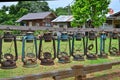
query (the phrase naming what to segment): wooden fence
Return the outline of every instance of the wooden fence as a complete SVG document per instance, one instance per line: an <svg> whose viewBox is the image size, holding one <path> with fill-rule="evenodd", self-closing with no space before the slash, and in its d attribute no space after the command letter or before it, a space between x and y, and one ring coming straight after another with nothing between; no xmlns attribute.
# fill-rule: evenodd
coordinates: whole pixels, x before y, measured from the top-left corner
<svg viewBox="0 0 120 80"><path fill-rule="evenodd" d="M12 78L4 79L0 79L1 80L34 80L46 78L52 77L53 79L54 80L63 80L65 78L75 77L75 79L73 80L86 80L86 78L87 80L86 75L90 73L97 72L105 70L112 69L112 66L120 64L120 61L115 61L117 62L113 62L101 64L89 65L85 66L81 65L75 65L70 68L63 70L56 71L52 71L44 73L35 74L31 75L19 76Z"/></svg>
<svg viewBox="0 0 120 80"><path fill-rule="evenodd" d="M52 27L38 26L40 27L36 26L31 26L33 27L27 26L16 26L10 25L12 26L8 25L9 26L5 25L0 25L0 30L14 30L27 31L32 30L30 31L43 30L56 31L65 31L72 32L83 31L84 32L91 31L91 30L99 32L103 30L106 31L110 32L116 30L118 32L120 32L120 28L104 28L106 29L100 28L58 28Z"/></svg>

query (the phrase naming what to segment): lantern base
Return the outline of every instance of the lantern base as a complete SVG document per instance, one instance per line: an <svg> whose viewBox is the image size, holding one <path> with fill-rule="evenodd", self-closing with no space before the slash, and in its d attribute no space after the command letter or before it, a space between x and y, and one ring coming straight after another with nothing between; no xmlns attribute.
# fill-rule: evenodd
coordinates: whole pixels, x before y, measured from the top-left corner
<svg viewBox="0 0 120 80"><path fill-rule="evenodd" d="M17 63L13 60L5 60L7 61L3 61L1 64L1 68L4 69L13 69L17 67L16 64Z"/></svg>
<svg viewBox="0 0 120 80"><path fill-rule="evenodd" d="M105 53L103 54L98 55L99 58L108 58L108 54Z"/></svg>
<svg viewBox="0 0 120 80"><path fill-rule="evenodd" d="M77 54L79 55L74 55L73 58L74 61L84 61L85 60L83 55Z"/></svg>
<svg viewBox="0 0 120 80"><path fill-rule="evenodd" d="M54 61L51 59L41 59L41 63L39 64L44 65L54 65Z"/></svg>
<svg viewBox="0 0 120 80"><path fill-rule="evenodd" d="M87 54L86 58L87 56L87 59L92 60L96 60L97 58L98 57L94 54Z"/></svg>
<svg viewBox="0 0 120 80"><path fill-rule="evenodd" d="M71 61L70 62L70 57L66 56L67 57L62 57L58 59L58 62L61 63L70 63Z"/></svg>
<svg viewBox="0 0 120 80"><path fill-rule="evenodd" d="M120 56L120 52L110 52L110 56Z"/></svg>
<svg viewBox="0 0 120 80"><path fill-rule="evenodd" d="M37 61L32 59L29 59L25 61L23 67L29 68L38 66L37 63Z"/></svg>

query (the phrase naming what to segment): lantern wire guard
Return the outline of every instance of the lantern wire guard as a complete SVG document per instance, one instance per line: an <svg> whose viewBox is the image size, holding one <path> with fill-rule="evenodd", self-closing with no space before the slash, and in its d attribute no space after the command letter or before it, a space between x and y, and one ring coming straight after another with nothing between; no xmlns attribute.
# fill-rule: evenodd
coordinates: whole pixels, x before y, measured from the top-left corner
<svg viewBox="0 0 120 80"><path fill-rule="evenodd" d="M54 65L55 64L54 61L56 57L56 50L55 39L56 38L52 37L52 33L51 32L47 32L45 33L44 34L44 35L39 37L40 41L39 46L38 59L42 62L39 64L44 65L48 65L46 66L50 65Z"/></svg>
<svg viewBox="0 0 120 80"><path fill-rule="evenodd" d="M37 54L38 56L37 51L37 42L36 38L33 34L33 32L27 32L27 33L22 39L22 57L23 67L27 67L27 68L31 67L35 67L38 66L37 63Z"/></svg>
<svg viewBox="0 0 120 80"><path fill-rule="evenodd" d="M120 54L120 48L119 44L120 42L120 38L119 34L115 29L110 35L109 49L109 52L111 56L119 56Z"/></svg>
<svg viewBox="0 0 120 80"><path fill-rule="evenodd" d="M84 61L85 49L85 45L84 34L80 33L82 32L77 32L76 35L74 33L72 40L72 50L71 55L73 56L73 60L78 61Z"/></svg>
<svg viewBox="0 0 120 80"><path fill-rule="evenodd" d="M97 35L95 31L92 30L88 32L88 36L86 38L86 47L85 52L87 60L88 59L93 60L97 59L98 48L97 47Z"/></svg>
<svg viewBox="0 0 120 80"><path fill-rule="evenodd" d="M61 63L68 63L72 61L70 61L71 51L71 45L70 38L68 36L67 32L62 32L60 37L59 35L58 37L58 41L57 50L57 54L58 62Z"/></svg>
<svg viewBox="0 0 120 80"><path fill-rule="evenodd" d="M4 69L12 69L17 67L16 62L18 58L17 47L16 40L16 36L12 35L10 31L6 31L3 37L0 37L0 58L1 68ZM10 48L6 48L7 47L10 46L8 47ZM14 48L14 52L13 49L12 48ZM3 48L4 48L4 50L2 49ZM13 44L14 42L14 46ZM6 46L7 44L8 46ZM6 51L5 48L6 50L7 49Z"/></svg>

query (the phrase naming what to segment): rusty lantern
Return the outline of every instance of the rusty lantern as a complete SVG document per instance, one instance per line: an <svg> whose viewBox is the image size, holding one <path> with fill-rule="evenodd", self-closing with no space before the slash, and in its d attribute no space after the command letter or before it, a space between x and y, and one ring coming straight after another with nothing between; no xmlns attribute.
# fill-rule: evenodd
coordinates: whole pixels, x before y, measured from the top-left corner
<svg viewBox="0 0 120 80"><path fill-rule="evenodd" d="M73 60L78 61L83 61L84 60L85 50L85 43L84 34L81 32L77 32L77 33L73 35L72 44L72 48L71 52L72 50L71 55L73 56ZM82 53L83 53L83 54L82 55Z"/></svg>
<svg viewBox="0 0 120 80"><path fill-rule="evenodd" d="M56 57L56 53L55 40L52 36L50 32L49 31L49 35L46 35L39 37L40 41L39 46L39 51L38 58L41 62L41 65L54 65L54 60ZM54 54L53 56L52 58L52 54ZM43 33L46 34L48 33ZM44 43L43 41L44 39ZM51 45L50 46L50 44L51 44Z"/></svg>
<svg viewBox="0 0 120 80"><path fill-rule="evenodd" d="M94 31L92 30L88 32L88 36L86 38L86 43L85 54L87 58L88 59L92 60L97 59L97 55L96 54L98 53L97 42L97 33ZM95 48L95 52L94 50Z"/></svg>
<svg viewBox="0 0 120 80"><path fill-rule="evenodd" d="M61 36L58 36L58 38L57 43L58 41L57 50L57 54L58 62L61 63L69 63L70 62L71 50L71 46L70 39L67 33L68 32L62 32Z"/></svg>
<svg viewBox="0 0 120 80"><path fill-rule="evenodd" d="M104 31L103 30L100 34L100 54L97 56L100 58L108 58L108 55L105 51L106 48L105 47L106 36L106 32Z"/></svg>
<svg viewBox="0 0 120 80"><path fill-rule="evenodd" d="M52 38L52 33L51 32L47 32L45 33L44 33L43 37L46 43L47 42L51 42Z"/></svg>
<svg viewBox="0 0 120 80"><path fill-rule="evenodd" d="M10 31L6 31L3 37L0 37L0 58L1 68L4 69L12 69L17 67L16 64L16 62L18 58L17 47L16 40L16 36L13 35L13 33L12 35ZM9 45L7 47L9 46L9 48L7 48L4 46ZM5 51L6 48L8 50ZM2 49L3 47L4 49L4 50Z"/></svg>
<svg viewBox="0 0 120 80"><path fill-rule="evenodd" d="M119 46L120 42L119 43L120 39L119 34L116 30L114 31L110 34L109 50L110 55L115 56L116 56L120 55L120 44Z"/></svg>
<svg viewBox="0 0 120 80"><path fill-rule="evenodd" d="M33 34L33 32L27 32L27 33L24 37L23 35L22 42L22 57L23 67L33 67L37 66L37 42L36 38Z"/></svg>

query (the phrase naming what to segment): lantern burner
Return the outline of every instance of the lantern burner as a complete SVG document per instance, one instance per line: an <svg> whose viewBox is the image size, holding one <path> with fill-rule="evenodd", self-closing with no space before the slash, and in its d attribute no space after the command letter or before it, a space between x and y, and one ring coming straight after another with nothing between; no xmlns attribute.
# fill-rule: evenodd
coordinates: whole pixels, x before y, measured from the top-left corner
<svg viewBox="0 0 120 80"><path fill-rule="evenodd" d="M16 64L16 62L14 60L14 56L12 55L13 54L8 53L4 54L4 58L7 60L4 60L1 64L1 68L4 69L12 69L17 67Z"/></svg>
<svg viewBox="0 0 120 80"><path fill-rule="evenodd" d="M54 59L53 61L52 56L50 52L44 52L43 55L44 58L41 59L41 65L54 65Z"/></svg>
<svg viewBox="0 0 120 80"><path fill-rule="evenodd" d="M24 60L24 67L36 67L37 65L37 60L35 58L35 54L33 53L28 53L27 52L26 57Z"/></svg>
<svg viewBox="0 0 120 80"><path fill-rule="evenodd" d="M78 54L74 55L73 56L73 60L78 61L84 61L84 55Z"/></svg>
<svg viewBox="0 0 120 80"><path fill-rule="evenodd" d="M61 52L58 56L59 61L57 62L62 63L69 63L70 62L70 58L66 52Z"/></svg>

